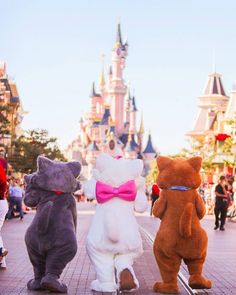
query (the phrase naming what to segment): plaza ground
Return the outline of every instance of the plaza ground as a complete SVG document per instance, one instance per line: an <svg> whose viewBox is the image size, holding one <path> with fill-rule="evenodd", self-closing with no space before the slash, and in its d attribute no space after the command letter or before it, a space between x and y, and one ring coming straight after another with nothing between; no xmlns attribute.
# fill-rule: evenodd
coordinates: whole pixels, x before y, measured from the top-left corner
<svg viewBox="0 0 236 295"><path fill-rule="evenodd" d="M204 269L204 275L213 281L213 287L210 291L201 290L196 294L208 294L212 295L225 294L236 294L236 223L227 222L225 231L213 231L214 221L213 216L206 216L202 222L202 225L208 233L209 241L208 254ZM26 287L27 281L33 277L32 267L29 260L24 241L24 234L34 215L34 211L30 211L25 217L23 221L16 219L5 222L2 232L5 246L9 251L7 258L7 269L0 272L0 295L35 294L48 294L45 292L36 292L28 291ZM68 285L68 294L73 295L103 294L98 292L92 292L90 289L90 283L95 277L94 269L90 262L85 249L85 242L90 223L94 213L95 208L95 204L89 203L78 203L78 225L77 229L78 247L78 251L74 259L68 264L61 277L62 281ZM134 268L140 283L140 289L132 294L140 295L157 294L152 291L152 287L155 281L160 279L160 274L155 261L152 251L152 244L145 234L142 234L144 249L144 254L134 263ZM149 216L149 210L143 214L138 214L137 219L141 227L152 237L154 237L159 225L159 220ZM181 268L181 272L187 279L188 275L184 264ZM179 283L181 295L188 294L183 286Z"/></svg>

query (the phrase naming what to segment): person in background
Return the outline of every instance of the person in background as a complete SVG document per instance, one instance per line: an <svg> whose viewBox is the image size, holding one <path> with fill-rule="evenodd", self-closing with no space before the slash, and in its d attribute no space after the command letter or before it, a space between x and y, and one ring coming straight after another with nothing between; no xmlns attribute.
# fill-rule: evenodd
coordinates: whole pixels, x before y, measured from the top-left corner
<svg viewBox="0 0 236 295"><path fill-rule="evenodd" d="M14 208L15 205L17 210L20 214L20 219L22 220L24 216L23 210L22 207L23 195L23 191L18 184L18 180L17 179L13 179L12 183L9 188L9 209L7 215L7 219L11 219L11 218Z"/></svg>
<svg viewBox="0 0 236 295"><path fill-rule="evenodd" d="M225 229L224 227L227 213L228 203L228 195L226 189L226 180L225 176L221 176L218 184L215 188L215 206L214 210L215 216L215 225L214 230L217 230L219 227L220 226L220 230L224 231ZM220 220L220 224L219 223Z"/></svg>
<svg viewBox="0 0 236 295"><path fill-rule="evenodd" d="M152 209L156 200L159 198L160 190L156 183L152 185L151 200L152 204L151 202L151 209L150 214L152 217Z"/></svg>
<svg viewBox="0 0 236 295"><path fill-rule="evenodd" d="M2 166L0 166L0 270L5 269L6 269L6 262L5 257L8 253L8 252L4 247L3 241L2 238L1 231L5 218L6 215L8 211L8 204L6 199L5 198L6 191L7 187L7 181L6 177L5 172Z"/></svg>

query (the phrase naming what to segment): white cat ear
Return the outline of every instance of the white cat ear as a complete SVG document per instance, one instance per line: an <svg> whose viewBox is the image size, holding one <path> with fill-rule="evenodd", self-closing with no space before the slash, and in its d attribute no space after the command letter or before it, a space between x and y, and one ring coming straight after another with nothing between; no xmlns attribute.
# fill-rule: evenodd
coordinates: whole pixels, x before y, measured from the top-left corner
<svg viewBox="0 0 236 295"><path fill-rule="evenodd" d="M127 164L131 166L130 167L132 174L133 177L136 178L140 176L141 176L143 169L143 161L139 159L134 159L136 160L131 160L129 164Z"/></svg>
<svg viewBox="0 0 236 295"><path fill-rule="evenodd" d="M108 166L108 165L112 165L112 163L114 160L111 156L105 153L103 153L99 155L96 160L96 170L97 168L100 172L104 170L104 168Z"/></svg>
<svg viewBox="0 0 236 295"><path fill-rule="evenodd" d="M92 177L96 180L100 179L99 178L100 173L97 169L93 169L92 173Z"/></svg>
<svg viewBox="0 0 236 295"><path fill-rule="evenodd" d="M76 161L72 161L74 162L69 162L66 164L72 172L72 173L76 179L78 177L81 171L81 166L80 162Z"/></svg>
<svg viewBox="0 0 236 295"><path fill-rule="evenodd" d="M40 172L47 170L50 165L52 165L53 162L49 159L43 156L38 156L37 161L37 165L39 173Z"/></svg>

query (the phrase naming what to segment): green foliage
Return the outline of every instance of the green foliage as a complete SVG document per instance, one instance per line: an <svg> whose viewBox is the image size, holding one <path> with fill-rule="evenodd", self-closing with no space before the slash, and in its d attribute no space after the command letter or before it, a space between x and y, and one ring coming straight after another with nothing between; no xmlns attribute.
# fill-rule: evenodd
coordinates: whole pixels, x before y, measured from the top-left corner
<svg viewBox="0 0 236 295"><path fill-rule="evenodd" d="M20 136L13 144L12 152L9 157L9 162L13 168L17 172L28 173L37 170L37 157L40 155L44 155L49 158L54 160L55 159L63 161L66 161L65 157L64 157L56 143L57 139L53 137L49 137L47 130L34 129L36 130L31 130L27 131L25 135Z"/></svg>
<svg viewBox="0 0 236 295"><path fill-rule="evenodd" d="M153 161L151 165L151 169L149 173L146 177L146 185L149 186L149 185L154 183L154 181L155 183L158 175L158 171L156 159L154 160Z"/></svg>
<svg viewBox="0 0 236 295"><path fill-rule="evenodd" d="M9 107L1 105L0 106L0 136L2 136L6 134L9 134L10 132L10 122L7 118L7 114L9 111Z"/></svg>

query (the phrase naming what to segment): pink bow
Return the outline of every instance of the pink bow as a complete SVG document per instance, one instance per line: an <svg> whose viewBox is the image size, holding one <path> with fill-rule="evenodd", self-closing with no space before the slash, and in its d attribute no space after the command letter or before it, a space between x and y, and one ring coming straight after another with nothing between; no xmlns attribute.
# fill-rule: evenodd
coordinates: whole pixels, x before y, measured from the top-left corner
<svg viewBox="0 0 236 295"><path fill-rule="evenodd" d="M99 181L97 181L96 186L96 196L98 203L104 203L108 201L114 197L117 197L122 199L126 201L134 201L136 197L137 190L136 187L135 182L134 180L130 180L118 187L113 187Z"/></svg>

